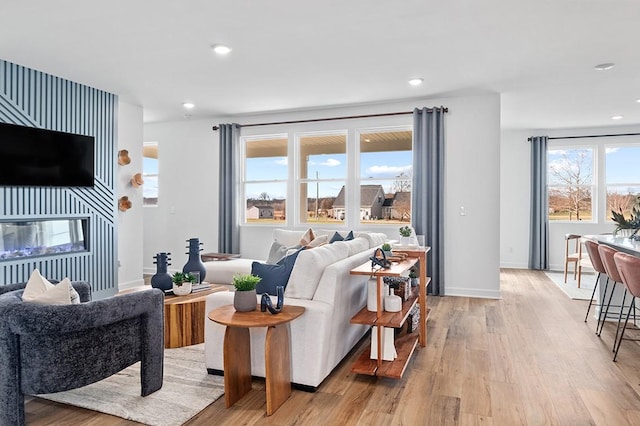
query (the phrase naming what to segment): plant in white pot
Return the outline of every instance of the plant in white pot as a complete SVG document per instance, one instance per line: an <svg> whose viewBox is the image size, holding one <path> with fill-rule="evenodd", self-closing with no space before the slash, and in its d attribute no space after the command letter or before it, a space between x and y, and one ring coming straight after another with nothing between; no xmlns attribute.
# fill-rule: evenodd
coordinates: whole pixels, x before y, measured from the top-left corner
<svg viewBox="0 0 640 426"><path fill-rule="evenodd" d="M256 310L257 306L256 289L257 284L261 281L261 277L250 274L238 274L233 277L233 284L236 290L234 296L234 307L237 312L248 312Z"/></svg>
<svg viewBox="0 0 640 426"><path fill-rule="evenodd" d="M411 244L411 238L412 230L410 226L404 226L399 229L399 231L401 236L400 239L400 244L403 246L407 246Z"/></svg>
<svg viewBox="0 0 640 426"><path fill-rule="evenodd" d="M177 272L172 275L172 290L174 294L179 296L184 295L190 294L192 290L192 286L196 280L194 276L190 273Z"/></svg>

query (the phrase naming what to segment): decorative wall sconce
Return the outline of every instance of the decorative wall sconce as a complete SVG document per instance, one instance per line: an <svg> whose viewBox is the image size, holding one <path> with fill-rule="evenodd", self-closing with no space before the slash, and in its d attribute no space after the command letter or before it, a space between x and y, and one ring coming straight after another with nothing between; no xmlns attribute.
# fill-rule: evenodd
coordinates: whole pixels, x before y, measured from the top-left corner
<svg viewBox="0 0 640 426"><path fill-rule="evenodd" d="M144 184L144 181L141 173L136 173L131 179L131 184L134 188L138 188Z"/></svg>
<svg viewBox="0 0 640 426"><path fill-rule="evenodd" d="M123 165L128 165L131 161L130 157L129 156L128 150L124 149L118 152L118 164L122 166Z"/></svg>
<svg viewBox="0 0 640 426"><path fill-rule="evenodd" d="M128 196L123 196L119 198L118 203L118 207L120 211L124 212L131 208L133 203L129 200Z"/></svg>

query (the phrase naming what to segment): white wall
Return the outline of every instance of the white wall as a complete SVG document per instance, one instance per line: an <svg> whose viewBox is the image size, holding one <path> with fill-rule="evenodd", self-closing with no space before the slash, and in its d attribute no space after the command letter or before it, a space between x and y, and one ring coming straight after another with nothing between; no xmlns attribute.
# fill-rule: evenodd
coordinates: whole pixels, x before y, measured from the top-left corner
<svg viewBox="0 0 640 426"><path fill-rule="evenodd" d="M633 133L640 132L640 126L612 126L612 127L541 130L506 130L502 131L501 151L502 155L501 170L501 188L500 261L502 267L515 268L528 268L530 184L530 147L527 137L545 135L552 137L564 136ZM604 221L604 200L598 200L600 223L582 222L551 222L549 232L549 270L562 270L564 266L564 234L571 233L582 235L612 232L614 228L613 223ZM585 144L618 143L631 140L629 138L595 138L568 140L563 140L562 144Z"/></svg>
<svg viewBox="0 0 640 426"><path fill-rule="evenodd" d="M143 112L142 107L133 105L120 101L118 107L118 150L127 149L131 159L131 163L124 166L116 165L116 199L126 195L132 201L132 208L124 212L118 211L117 221L118 249L118 257L119 261L118 276L119 289L135 286L143 284L142 263L142 243L143 229L142 188L133 188L130 183L130 179L135 173L142 172L142 156Z"/></svg>
<svg viewBox="0 0 640 426"><path fill-rule="evenodd" d="M211 130L212 126L221 122L246 123L380 113L398 111L410 111L415 107L444 105L450 108L445 120L446 147L445 184L445 254L446 294L485 297L500 297L499 281L500 161L500 101L497 93L479 96L416 100L412 101L311 111L292 112L255 116L215 118L167 123L153 123L144 125L144 141L157 141L159 145L160 168L158 207L144 207L144 272L155 272L152 255L161 251L172 252L173 264L170 269L179 270L187 259L185 252L185 239L198 236L204 244L205 251L217 251L217 231L218 133ZM271 242L272 227L243 226L241 230L241 253L244 257L265 259ZM411 124L411 115L363 121L363 127L404 124ZM346 126L339 121L286 127L291 131L340 129ZM279 132L285 128L275 126L242 129L242 135ZM377 228L392 238L397 238L397 228ZM466 216L459 216L460 206L465 208Z"/></svg>

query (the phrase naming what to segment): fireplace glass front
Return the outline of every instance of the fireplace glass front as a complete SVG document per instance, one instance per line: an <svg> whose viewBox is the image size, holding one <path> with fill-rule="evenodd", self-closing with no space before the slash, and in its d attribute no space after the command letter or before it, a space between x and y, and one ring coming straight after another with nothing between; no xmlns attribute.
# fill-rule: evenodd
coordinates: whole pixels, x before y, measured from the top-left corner
<svg viewBox="0 0 640 426"><path fill-rule="evenodd" d="M0 260L13 260L21 258L87 251L87 241L86 234L88 227L88 218L68 218L70 219L18 220L0 222Z"/></svg>

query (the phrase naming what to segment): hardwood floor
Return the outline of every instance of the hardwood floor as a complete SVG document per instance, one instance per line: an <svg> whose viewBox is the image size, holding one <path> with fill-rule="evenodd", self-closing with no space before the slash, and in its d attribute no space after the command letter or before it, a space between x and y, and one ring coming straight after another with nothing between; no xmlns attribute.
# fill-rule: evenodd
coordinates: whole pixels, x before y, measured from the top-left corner
<svg viewBox="0 0 640 426"><path fill-rule="evenodd" d="M501 272L502 300L473 299L458 297L428 298L432 310L428 325L428 346L417 349L402 380L380 379L352 374L349 367L358 354L355 350L325 381L315 394L294 390L291 398L271 417L265 417L264 381L254 380L253 390L233 407L226 410L223 397L191 420L187 425L332 425L528 425L549 424L572 425L640 425L640 344L624 340L616 363L612 362L612 345L616 324L606 324L601 338L594 334L595 320L591 317L586 325L583 321L588 302L570 300L541 272L508 269ZM28 425L131 425L136 423L82 409L35 399L26 405Z"/></svg>

